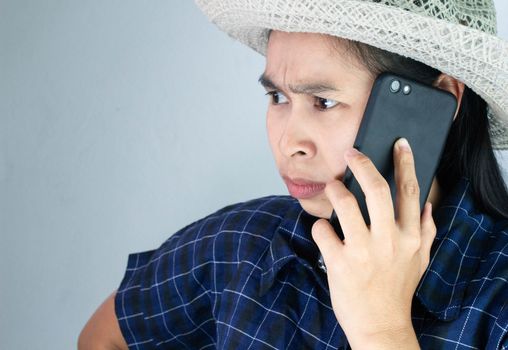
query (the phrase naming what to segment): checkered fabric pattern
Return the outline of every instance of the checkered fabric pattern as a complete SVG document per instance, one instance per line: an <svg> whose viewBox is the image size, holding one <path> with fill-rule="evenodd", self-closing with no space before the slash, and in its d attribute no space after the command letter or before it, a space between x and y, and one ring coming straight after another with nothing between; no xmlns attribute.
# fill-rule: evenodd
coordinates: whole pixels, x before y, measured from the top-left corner
<svg viewBox="0 0 508 350"><path fill-rule="evenodd" d="M155 250L130 255L126 272L115 298L115 309L122 332L131 349L349 349L347 339L333 313L325 274L318 267L318 249L311 237L311 228L316 219L305 212L296 199L286 196L269 196L226 207L180 230ZM431 253L431 262L416 291L412 306L413 325L422 349L508 349L508 221L494 221L474 208L467 179L462 179L434 212L438 231Z"/></svg>

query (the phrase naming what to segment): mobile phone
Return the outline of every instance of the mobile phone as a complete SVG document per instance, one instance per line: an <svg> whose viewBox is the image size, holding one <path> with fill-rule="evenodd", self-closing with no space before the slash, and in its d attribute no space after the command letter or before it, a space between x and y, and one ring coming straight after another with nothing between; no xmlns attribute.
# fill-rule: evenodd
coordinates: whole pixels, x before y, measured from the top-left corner
<svg viewBox="0 0 508 350"><path fill-rule="evenodd" d="M420 189L420 207L422 211L429 193L431 185L441 157L457 106L457 101L454 95L444 90L415 81L389 72L380 74L374 82L358 132L353 146L370 158L380 173L388 181L394 207L396 196L396 187L394 175L393 148L395 141L401 137L405 137L410 144L414 159L417 178ZM361 188L349 168L347 168L343 180L345 185L357 199L362 215L368 226L370 222L365 197ZM335 210L331 214L330 222L340 239L344 241L344 236Z"/></svg>

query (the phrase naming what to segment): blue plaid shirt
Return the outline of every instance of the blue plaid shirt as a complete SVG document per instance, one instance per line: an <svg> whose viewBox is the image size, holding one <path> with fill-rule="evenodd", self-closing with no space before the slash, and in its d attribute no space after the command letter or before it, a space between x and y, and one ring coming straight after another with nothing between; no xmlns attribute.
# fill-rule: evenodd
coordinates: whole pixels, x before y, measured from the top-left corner
<svg viewBox="0 0 508 350"><path fill-rule="evenodd" d="M156 250L130 255L126 272L115 298L115 308L120 327L130 349L275 349L348 349L347 339L333 313L325 274L318 267L319 252L311 237L311 227L317 218L306 213L295 198L287 196L269 196L226 207L178 231ZM508 221L495 221L474 209L467 179L462 179L434 212L438 231L431 253L431 261L415 293L412 305L413 324L421 349L508 349Z"/></svg>

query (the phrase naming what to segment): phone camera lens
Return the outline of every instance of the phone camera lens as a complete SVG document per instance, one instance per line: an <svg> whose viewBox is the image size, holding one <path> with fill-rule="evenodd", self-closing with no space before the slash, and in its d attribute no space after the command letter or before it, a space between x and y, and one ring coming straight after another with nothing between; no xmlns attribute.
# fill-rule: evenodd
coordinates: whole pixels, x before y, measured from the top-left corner
<svg viewBox="0 0 508 350"><path fill-rule="evenodd" d="M409 85L405 85L403 88L403 92L406 96L407 95L411 92L411 87Z"/></svg>
<svg viewBox="0 0 508 350"><path fill-rule="evenodd" d="M390 91L394 93L397 93L400 89L401 84L400 83L398 80L393 80L391 83L390 87Z"/></svg>

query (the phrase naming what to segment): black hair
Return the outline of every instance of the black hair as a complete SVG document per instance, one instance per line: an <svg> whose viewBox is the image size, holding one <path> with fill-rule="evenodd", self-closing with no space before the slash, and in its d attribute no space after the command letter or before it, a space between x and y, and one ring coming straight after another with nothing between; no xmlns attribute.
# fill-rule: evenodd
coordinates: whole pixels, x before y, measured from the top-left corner
<svg viewBox="0 0 508 350"><path fill-rule="evenodd" d="M490 129L486 102L470 88L465 86L458 114L452 124L436 175L440 187L445 195L461 177L466 177L470 182L472 194L478 209L495 218L508 218L508 192L497 161L493 152L489 131ZM442 72L418 61L359 42L335 38L337 42L347 42L346 49L360 60L364 67L370 71L374 77L383 72L387 71L419 81L425 84L433 85Z"/></svg>

